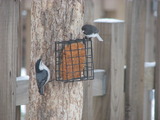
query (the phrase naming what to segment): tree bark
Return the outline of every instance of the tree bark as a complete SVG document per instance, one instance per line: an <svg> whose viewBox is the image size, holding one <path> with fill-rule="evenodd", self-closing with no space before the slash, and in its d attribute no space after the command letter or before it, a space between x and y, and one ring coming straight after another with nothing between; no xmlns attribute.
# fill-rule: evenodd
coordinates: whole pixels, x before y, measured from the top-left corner
<svg viewBox="0 0 160 120"><path fill-rule="evenodd" d="M55 51L55 41L69 40L71 39L82 38L81 28L83 24L83 19L84 9L83 0L44 0L39 1L37 0L32 0L31 17L31 56L30 77L30 81L29 100L27 118L29 120L80 120L82 117L83 95L83 89L82 82L66 83L59 82L55 81L51 82L45 86L45 95L43 96L39 95L36 81L35 76L35 63L40 57L42 54L42 59L49 68L51 72L51 80L55 80L55 64L54 66L55 60L55 55L54 57Z"/></svg>

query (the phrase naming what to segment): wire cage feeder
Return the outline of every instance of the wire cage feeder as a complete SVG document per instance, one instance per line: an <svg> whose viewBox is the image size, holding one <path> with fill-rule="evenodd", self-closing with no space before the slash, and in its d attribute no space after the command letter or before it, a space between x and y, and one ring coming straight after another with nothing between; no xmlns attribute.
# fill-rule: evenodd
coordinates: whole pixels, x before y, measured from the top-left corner
<svg viewBox="0 0 160 120"><path fill-rule="evenodd" d="M55 42L55 59L56 71L55 69L56 79L57 81L72 82L76 81L93 80L94 78L94 70L93 57L92 44L92 40L90 39L78 39L74 40L64 41L59 41Z"/></svg>

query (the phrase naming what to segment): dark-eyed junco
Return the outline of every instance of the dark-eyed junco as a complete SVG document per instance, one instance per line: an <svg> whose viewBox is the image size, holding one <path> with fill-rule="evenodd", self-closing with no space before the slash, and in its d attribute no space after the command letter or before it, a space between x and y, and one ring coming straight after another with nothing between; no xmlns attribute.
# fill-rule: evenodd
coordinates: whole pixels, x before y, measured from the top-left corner
<svg viewBox="0 0 160 120"><path fill-rule="evenodd" d="M103 41L103 40L99 35L99 31L96 27L92 25L87 24L83 26L82 25L82 30L86 37L88 38L92 38L97 37L97 38L99 41Z"/></svg>

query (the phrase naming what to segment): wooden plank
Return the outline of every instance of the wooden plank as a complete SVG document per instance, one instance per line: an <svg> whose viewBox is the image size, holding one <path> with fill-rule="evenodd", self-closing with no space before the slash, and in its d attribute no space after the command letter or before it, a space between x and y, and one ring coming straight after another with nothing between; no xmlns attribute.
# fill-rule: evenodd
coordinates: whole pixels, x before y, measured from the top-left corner
<svg viewBox="0 0 160 120"><path fill-rule="evenodd" d="M155 61L155 45L156 35L155 37L156 31L156 23L155 25L156 21L156 18L153 13L153 0L145 0L147 1L146 4L147 2L146 7L146 22L145 37L145 62L151 62Z"/></svg>
<svg viewBox="0 0 160 120"><path fill-rule="evenodd" d="M26 45L26 66L27 74L29 74L30 64L31 59L30 61L31 46L31 10L27 10L27 15L25 21L26 31L25 31Z"/></svg>
<svg viewBox="0 0 160 120"><path fill-rule="evenodd" d="M31 0L25 0L21 1L21 7L20 5L21 11L21 39L23 50L21 47L22 54L23 52L22 57L22 67L26 68L26 71L28 75L29 73L30 65L30 61L31 45Z"/></svg>
<svg viewBox="0 0 160 120"><path fill-rule="evenodd" d="M126 26L127 44L127 60L126 79L126 96L125 100L126 104L126 115L125 119L128 120L143 120L143 116L144 92L144 47L145 33L146 13L146 0L138 0L130 1L132 0L127 0L127 7L126 12L127 10L126 22L127 28Z"/></svg>
<svg viewBox="0 0 160 120"><path fill-rule="evenodd" d="M98 26L96 23L96 25L100 31L100 33L101 36L104 40L104 42L98 42L96 39L94 42L94 57L95 69L105 69L107 74L108 78L107 77L108 84L106 84L106 95L101 97L93 97L93 110L94 119L92 120L110 120L110 107L109 109L110 101L110 88L111 90L109 77L110 71L110 59L111 45L110 47L111 41L111 29L107 29L112 27L111 26L109 23L107 28L106 25L103 29L103 34L101 31L102 31L100 28L102 26Z"/></svg>
<svg viewBox="0 0 160 120"><path fill-rule="evenodd" d="M125 17L125 0L104 0L102 4L104 6L102 6L105 12L105 17L110 18L123 19L124 21Z"/></svg>
<svg viewBox="0 0 160 120"><path fill-rule="evenodd" d="M28 77L27 77L23 79L23 77L21 77L22 79L21 80L17 80L16 87L16 103L17 107L19 105L26 105L28 102L29 98L28 93L29 85L29 81Z"/></svg>
<svg viewBox="0 0 160 120"><path fill-rule="evenodd" d="M94 50L95 68L98 69L104 69L106 70L107 78L106 86L107 90L106 91L106 95L105 95L101 97L95 97L93 98L94 120L124 120L124 87L124 59L124 25L123 21L114 21L114 22L109 19L110 20L104 20L105 22L106 23L96 22L96 25L100 31L100 33L101 37L105 40L103 42L95 41Z"/></svg>
<svg viewBox="0 0 160 120"><path fill-rule="evenodd" d="M21 110L20 106L16 106L16 120L21 120Z"/></svg>
<svg viewBox="0 0 160 120"><path fill-rule="evenodd" d="M83 105L82 116L82 120L93 120L93 110L92 106L93 108L92 103L93 99L92 94L92 81L90 80L88 81L84 81L83 84ZM89 24L93 24L94 17L93 10L94 6L93 5L93 0L85 0L84 3L84 24L88 23Z"/></svg>
<svg viewBox="0 0 160 120"><path fill-rule="evenodd" d="M26 105L28 102L29 97L28 94L29 80L24 80L22 81L17 81L16 94L16 105Z"/></svg>
<svg viewBox="0 0 160 120"><path fill-rule="evenodd" d="M156 97L155 102L155 118L156 120L160 120L160 46L159 48L160 44L160 33L159 35L160 27L160 1L158 0L158 11L157 26L156 41L156 64L155 79L155 99Z"/></svg>
<svg viewBox="0 0 160 120"><path fill-rule="evenodd" d="M150 96L149 92L154 88L154 83L153 85L154 81L154 72L155 66L146 66L144 72L144 106L143 110L144 118L143 120L151 120L151 105Z"/></svg>
<svg viewBox="0 0 160 120"><path fill-rule="evenodd" d="M93 13L94 5L94 0L85 0L84 3L84 12L85 10L84 17L84 24L87 24L85 23L89 24L93 24L94 16L94 11Z"/></svg>
<svg viewBox="0 0 160 120"><path fill-rule="evenodd" d="M16 102L16 84L17 64L17 42L18 34L17 30L18 24L19 14L18 16L19 10L19 0L15 1L11 0L4 0L0 2L0 46L0 53L1 57L0 62L0 74L1 78L0 83L0 120L15 120Z"/></svg>
<svg viewBox="0 0 160 120"><path fill-rule="evenodd" d="M146 25L145 32L145 62L154 62L155 60L155 43L156 39L155 35L156 31L156 17L154 16L153 9L153 0L147 0L146 3L146 23L145 27ZM143 120L151 120L151 104L149 92L150 91L153 89L154 89L154 72L155 66L145 66L144 75L144 101L143 112L144 116Z"/></svg>
<svg viewBox="0 0 160 120"><path fill-rule="evenodd" d="M93 0L93 4L94 8L92 9L94 13L94 19L101 18L104 16L105 12L103 8L103 0Z"/></svg>
<svg viewBox="0 0 160 120"><path fill-rule="evenodd" d="M19 6L19 16L18 31L18 39L17 48L18 46L17 53L17 76L20 76L21 72L22 62L22 41L21 37L22 39L21 34L22 33L21 26L22 26L21 23L21 17L22 5L22 1L20 1ZM21 119L21 115L20 106L16 106L16 120L20 120ZM17 92L16 93L17 95Z"/></svg>
<svg viewBox="0 0 160 120"><path fill-rule="evenodd" d="M24 7L25 9L30 11L31 9L31 0L23 0L24 2Z"/></svg>
<svg viewBox="0 0 160 120"><path fill-rule="evenodd" d="M83 88L84 86L83 91L84 96L83 99L83 108L82 112L83 112L82 116L82 120L93 120L93 109L92 102L93 104L92 100L93 102L92 89L92 81L84 81L83 84Z"/></svg>
<svg viewBox="0 0 160 120"><path fill-rule="evenodd" d="M111 77L111 107L111 115L110 119L113 120L124 120L124 24L122 23L118 24L113 24L112 29L112 33L113 37L111 43Z"/></svg>

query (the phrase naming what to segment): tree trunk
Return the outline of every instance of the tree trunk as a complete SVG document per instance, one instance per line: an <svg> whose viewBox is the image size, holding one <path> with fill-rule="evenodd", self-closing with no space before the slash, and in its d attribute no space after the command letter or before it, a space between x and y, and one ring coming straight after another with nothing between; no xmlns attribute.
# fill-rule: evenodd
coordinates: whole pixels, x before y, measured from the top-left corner
<svg viewBox="0 0 160 120"><path fill-rule="evenodd" d="M84 12L83 7L83 0L47 0L49 1L43 0L40 1L36 0L32 0L31 19L31 57L30 78L30 82L29 99L27 120L80 120L82 117L83 95L83 89L82 82L67 83L57 82L58 81L49 82L45 87L44 97L39 94L35 77L35 63L40 57L42 55L42 59L49 68L51 72L51 80L55 80L55 64L54 66L55 60L55 55L54 57L55 51L55 41L69 40L71 39L82 38L81 28L83 24L83 16Z"/></svg>

